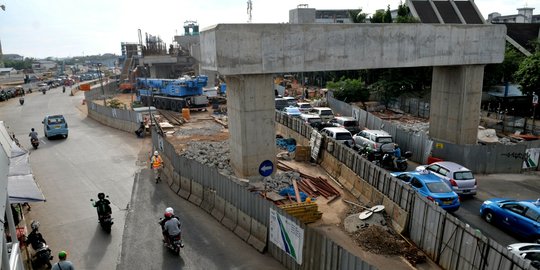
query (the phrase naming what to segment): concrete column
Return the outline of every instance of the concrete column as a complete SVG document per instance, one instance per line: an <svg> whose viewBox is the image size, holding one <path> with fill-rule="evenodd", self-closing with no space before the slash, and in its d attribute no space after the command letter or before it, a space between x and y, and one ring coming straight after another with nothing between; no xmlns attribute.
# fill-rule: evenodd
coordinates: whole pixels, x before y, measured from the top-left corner
<svg viewBox="0 0 540 270"><path fill-rule="evenodd" d="M230 163L237 177L253 180L263 179L259 174L259 165L266 160L270 160L275 164L276 149L275 142L275 122L274 118L275 106L272 74L256 74L254 75L230 75L226 76L227 89L227 100L228 122L230 137L229 141L230 145Z"/></svg>
<svg viewBox="0 0 540 270"><path fill-rule="evenodd" d="M457 144L477 144L477 134L480 117L480 108L484 68L484 65L465 65L463 66L451 66L433 67L430 114L430 127L429 131L432 138L442 141Z"/></svg>

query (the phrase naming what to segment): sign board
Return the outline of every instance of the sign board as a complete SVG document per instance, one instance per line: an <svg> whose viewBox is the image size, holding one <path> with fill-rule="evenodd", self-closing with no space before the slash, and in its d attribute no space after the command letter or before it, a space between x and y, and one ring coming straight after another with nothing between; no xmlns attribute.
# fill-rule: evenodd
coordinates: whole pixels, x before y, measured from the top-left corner
<svg viewBox="0 0 540 270"><path fill-rule="evenodd" d="M272 174L274 170L274 166L273 162L269 160L266 160L262 162L259 167L259 174L264 177L266 177Z"/></svg>
<svg viewBox="0 0 540 270"><path fill-rule="evenodd" d="M526 159L524 159L522 168L525 169L536 169L540 160L540 148L528 148L530 149L526 149Z"/></svg>
<svg viewBox="0 0 540 270"><path fill-rule="evenodd" d="M302 263L302 253L304 238L304 230L298 225L286 217L278 213L275 209L270 209L269 231L269 235L270 241L284 251L296 261L300 266Z"/></svg>
<svg viewBox="0 0 540 270"><path fill-rule="evenodd" d="M81 84L79 85L79 89L82 91L87 91L91 90L90 84L86 83L87 84Z"/></svg>
<svg viewBox="0 0 540 270"><path fill-rule="evenodd" d="M436 143L435 146L436 149L443 149L444 148L444 144L442 143Z"/></svg>
<svg viewBox="0 0 540 270"><path fill-rule="evenodd" d="M538 103L539 99L538 95L534 94L533 97L532 102L535 107Z"/></svg>

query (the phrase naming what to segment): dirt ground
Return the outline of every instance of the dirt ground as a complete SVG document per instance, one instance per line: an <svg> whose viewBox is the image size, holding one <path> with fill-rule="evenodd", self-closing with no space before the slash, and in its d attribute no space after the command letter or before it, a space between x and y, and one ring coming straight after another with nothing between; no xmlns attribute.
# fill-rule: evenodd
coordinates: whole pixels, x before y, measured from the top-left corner
<svg viewBox="0 0 540 270"><path fill-rule="evenodd" d="M323 169L318 165L307 162L298 162L291 160L279 160L295 170L314 177L321 176L341 192L341 198L331 201L321 196L316 199L319 211L323 213L322 218L309 226L316 229L357 256L380 269L391 269L395 270L406 269L441 269L432 262L424 262L426 258L418 249L410 244L387 226L369 226L353 233L347 233L343 225L343 221L348 215L361 213L363 209L346 203L343 199L356 202L363 205L370 206L369 202L360 202L345 190L341 189ZM196 142L225 142L229 137L228 129L215 121L211 116L211 110L204 112L192 112L189 120L180 127L176 127L172 136L168 136L168 140L174 145L178 153L185 151L189 143ZM125 104L129 109L132 98L130 94L120 94L115 98ZM176 117L181 117L181 113L175 113Z"/></svg>

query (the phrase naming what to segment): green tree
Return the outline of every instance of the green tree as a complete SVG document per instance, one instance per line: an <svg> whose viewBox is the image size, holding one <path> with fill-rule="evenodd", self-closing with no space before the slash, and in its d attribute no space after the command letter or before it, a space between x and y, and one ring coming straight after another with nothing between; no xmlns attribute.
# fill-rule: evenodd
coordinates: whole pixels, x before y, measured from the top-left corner
<svg viewBox="0 0 540 270"><path fill-rule="evenodd" d="M358 9L356 10L349 10L348 12L351 19L353 23L365 23L366 21L367 15L366 13L362 13L362 9Z"/></svg>
<svg viewBox="0 0 540 270"><path fill-rule="evenodd" d="M383 22L386 23L392 23L393 21L390 9L390 4L389 6L388 4L387 9L384 15L384 18Z"/></svg>
<svg viewBox="0 0 540 270"><path fill-rule="evenodd" d="M518 69L514 75L517 83L520 84L522 92L528 95L532 95L533 92L540 93L540 51L538 51L533 54L525 58L520 64Z"/></svg>
<svg viewBox="0 0 540 270"><path fill-rule="evenodd" d="M406 4L400 4L398 7L396 20L394 21L397 23L418 23L421 22L410 14L410 10Z"/></svg>
<svg viewBox="0 0 540 270"><path fill-rule="evenodd" d="M371 90L378 95L383 104L387 104L391 101L402 95L417 96L421 97L425 94L426 90L430 89L432 69L431 67L420 67L418 68L400 68L375 70L374 73L378 74L375 76L376 82L370 85Z"/></svg>
<svg viewBox="0 0 540 270"><path fill-rule="evenodd" d="M370 94L369 90L360 79L347 79L343 77L338 81L328 81L326 87L329 89L334 90L334 97L339 100L346 102L362 102L362 104L369 100L369 96Z"/></svg>
<svg viewBox="0 0 540 270"><path fill-rule="evenodd" d="M514 75L519 68L520 63L525 59L525 56L509 43L506 43L505 54L504 61L500 64L492 64L486 65L484 72L484 77L483 84L485 89L488 89L492 86L496 85L500 85L507 82L515 82Z"/></svg>
<svg viewBox="0 0 540 270"><path fill-rule="evenodd" d="M382 23L384 22L384 18L385 12L382 10L377 10L372 16L370 19L371 23Z"/></svg>
<svg viewBox="0 0 540 270"><path fill-rule="evenodd" d="M28 69L32 68L32 64L34 60L34 58L24 58L24 60L4 60L5 67L9 67L13 68L17 70Z"/></svg>

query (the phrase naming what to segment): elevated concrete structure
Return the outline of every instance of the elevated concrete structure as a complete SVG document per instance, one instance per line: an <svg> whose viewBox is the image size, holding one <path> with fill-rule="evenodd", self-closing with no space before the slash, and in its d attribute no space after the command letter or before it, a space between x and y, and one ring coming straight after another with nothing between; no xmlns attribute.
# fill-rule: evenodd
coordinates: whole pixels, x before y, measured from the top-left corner
<svg viewBox="0 0 540 270"><path fill-rule="evenodd" d="M498 25L440 25L418 24L236 24L232 25L222 24L204 30L201 34L201 69L216 71L227 78L229 103L234 104L253 102L264 105L251 109L233 109L230 114L231 147L242 149L231 149L231 163L240 177L254 178L258 173L258 165L266 159L275 160L274 132L259 132L268 119L273 118L274 106L270 76L260 74L315 71L347 70L427 66L442 67L435 68L432 91L436 97L450 99L461 106L456 107L447 106L445 110L434 110L433 121L447 121L442 118L457 108L462 110L454 115L454 125L440 125L435 123L431 134L437 134L437 139L457 143L470 143L468 133L457 137L453 133L467 131L479 122L478 116L464 117L469 109L479 105L476 100L467 97L481 93L483 64L503 62L504 56L506 27ZM240 142L246 140L240 138L257 138L257 154L253 154L249 145ZM241 115L256 112L256 118L251 118ZM239 74L245 83L231 78L237 78ZM251 81L262 79L269 81L257 83ZM450 95L451 91L458 91L459 95ZM440 104L439 99L432 104ZM241 90L241 94L233 93Z"/></svg>

